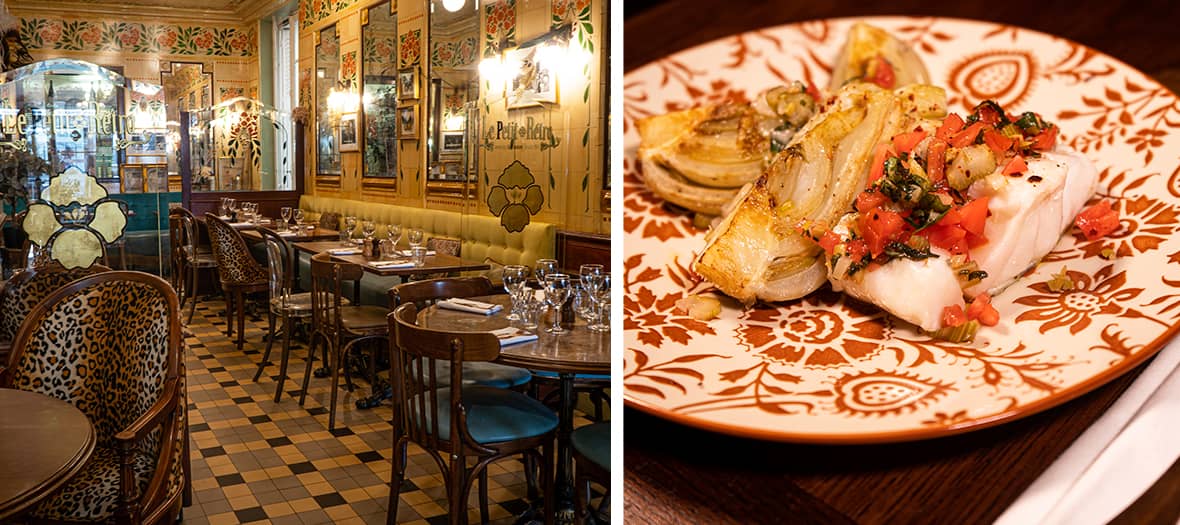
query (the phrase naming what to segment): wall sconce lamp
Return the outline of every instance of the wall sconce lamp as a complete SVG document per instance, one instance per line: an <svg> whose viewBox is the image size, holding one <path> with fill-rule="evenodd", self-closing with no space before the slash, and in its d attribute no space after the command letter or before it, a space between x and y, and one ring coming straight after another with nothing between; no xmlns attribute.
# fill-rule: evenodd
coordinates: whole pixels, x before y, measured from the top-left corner
<svg viewBox="0 0 1180 525"><path fill-rule="evenodd" d="M340 115L358 112L361 100L360 96L349 82L342 82L330 90L326 101L329 112L332 116L338 118Z"/></svg>
<svg viewBox="0 0 1180 525"><path fill-rule="evenodd" d="M506 49L502 43L497 47L498 51L481 61L479 65L480 76L491 84L493 93L506 93L511 86L512 80L521 72L524 65L522 58L529 53L537 66L552 72L559 78L567 78L582 75L585 65L590 61L590 55L579 45L573 42L574 27L573 23L566 23L546 33L522 43L513 49Z"/></svg>

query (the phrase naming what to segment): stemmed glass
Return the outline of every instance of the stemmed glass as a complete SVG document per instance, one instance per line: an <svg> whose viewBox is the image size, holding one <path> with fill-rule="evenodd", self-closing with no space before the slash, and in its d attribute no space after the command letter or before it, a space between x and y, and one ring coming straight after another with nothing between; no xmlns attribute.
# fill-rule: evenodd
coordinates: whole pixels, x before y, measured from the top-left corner
<svg viewBox="0 0 1180 525"><path fill-rule="evenodd" d="M371 240L374 236L376 231L376 224L372 221L366 220L362 222L362 232L367 242Z"/></svg>
<svg viewBox="0 0 1180 525"><path fill-rule="evenodd" d="M530 272L528 266L518 265L509 265L504 267L503 274L503 282L506 289L509 293L512 304L511 311L507 317L508 321L518 321L523 319L521 312L521 305L524 301L523 293L527 289L526 285Z"/></svg>
<svg viewBox="0 0 1180 525"><path fill-rule="evenodd" d="M292 214L292 208L288 206L289 207L282 207L280 211L280 215L282 219L282 229L285 231L290 230L290 226L289 222L291 218Z"/></svg>
<svg viewBox="0 0 1180 525"><path fill-rule="evenodd" d="M595 303L598 308L597 318L596 322L587 328L597 332L609 332L610 328L609 318L610 318L609 312L611 301L611 277L609 273L602 273L599 278L601 282L594 296Z"/></svg>
<svg viewBox="0 0 1180 525"><path fill-rule="evenodd" d="M584 264L579 267L580 281L582 289L587 293L586 301L593 304L602 284L602 276L604 272L604 267L600 264ZM593 307L585 309L590 313L584 316L590 321L592 326L598 319L597 313Z"/></svg>
<svg viewBox="0 0 1180 525"><path fill-rule="evenodd" d="M303 223L304 217L304 212L301 208L297 208L292 211L292 218L294 219L297 226Z"/></svg>
<svg viewBox="0 0 1180 525"><path fill-rule="evenodd" d="M399 224L392 223L387 226L386 233L387 237L390 241L392 247L396 252L396 247L402 235L402 230Z"/></svg>
<svg viewBox="0 0 1180 525"><path fill-rule="evenodd" d="M560 326L562 305L569 299L571 291L571 280L569 275L561 273L553 273L547 275L545 281L545 300L553 310L551 326L545 330L548 333L556 335L569 332Z"/></svg>
<svg viewBox="0 0 1180 525"><path fill-rule="evenodd" d="M408 231L408 236L407 240L411 248L415 248L420 247L424 245L424 233L422 229L417 228L413 228Z"/></svg>
<svg viewBox="0 0 1180 525"><path fill-rule="evenodd" d="M227 214L232 220L236 219L235 215L238 210L238 205L236 199L232 198L227 198L227 208L228 212Z"/></svg>
<svg viewBox="0 0 1180 525"><path fill-rule="evenodd" d="M343 246L350 247L352 243L351 241L354 232L357 226L357 218L354 216L346 216L344 222L345 229L341 231L341 242Z"/></svg>
<svg viewBox="0 0 1180 525"><path fill-rule="evenodd" d="M558 272L558 262L554 259L538 259L535 264L535 275L540 285L545 286L547 276Z"/></svg>

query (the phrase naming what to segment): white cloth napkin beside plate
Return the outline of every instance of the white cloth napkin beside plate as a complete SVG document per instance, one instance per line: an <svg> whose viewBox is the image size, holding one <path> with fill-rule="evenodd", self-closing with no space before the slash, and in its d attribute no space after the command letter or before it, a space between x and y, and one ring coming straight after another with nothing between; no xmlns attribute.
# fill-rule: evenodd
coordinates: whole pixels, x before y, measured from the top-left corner
<svg viewBox="0 0 1180 525"><path fill-rule="evenodd" d="M412 256L412 250L399 250L397 253L402 256L407 257ZM436 250L427 250L425 253L426 256L432 256L436 255Z"/></svg>
<svg viewBox="0 0 1180 525"><path fill-rule="evenodd" d="M386 269L409 268L414 266L413 261L394 261L376 261L368 263L373 267L381 269Z"/></svg>
<svg viewBox="0 0 1180 525"><path fill-rule="evenodd" d="M501 347L533 341L539 339L536 334L524 331L514 327L506 327L490 332L496 335L500 342Z"/></svg>
<svg viewBox="0 0 1180 525"><path fill-rule="evenodd" d="M1083 525L1107 523L1132 503L1166 471L1180 454L1180 416L1180 346L1180 339L1169 343L1113 405L1080 436L996 521L996 525L1051 524Z"/></svg>
<svg viewBox="0 0 1180 525"><path fill-rule="evenodd" d="M253 223L247 222L230 222L229 225L234 228L237 229L247 228L253 226Z"/></svg>
<svg viewBox="0 0 1180 525"><path fill-rule="evenodd" d="M442 308L486 315L490 315L503 310L501 305L481 302L458 298L452 298L436 303Z"/></svg>
<svg viewBox="0 0 1180 525"><path fill-rule="evenodd" d="M362 253L361 249L357 248L334 248L327 251L332 255L353 255Z"/></svg>
<svg viewBox="0 0 1180 525"><path fill-rule="evenodd" d="M277 233L281 237L294 237L298 236L298 232L292 231L281 231Z"/></svg>

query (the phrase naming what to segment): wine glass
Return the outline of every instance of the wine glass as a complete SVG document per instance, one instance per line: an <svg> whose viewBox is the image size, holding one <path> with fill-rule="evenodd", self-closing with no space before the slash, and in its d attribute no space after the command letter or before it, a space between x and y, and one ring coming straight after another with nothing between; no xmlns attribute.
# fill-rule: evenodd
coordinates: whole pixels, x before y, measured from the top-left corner
<svg viewBox="0 0 1180 525"><path fill-rule="evenodd" d="M552 322L550 326L545 332L556 335L569 332L560 326L562 305L569 299L571 291L571 280L569 275L561 273L551 273L546 276L545 285L545 300L553 310Z"/></svg>
<svg viewBox="0 0 1180 525"><path fill-rule="evenodd" d="M286 206L281 208L280 213L282 220L282 230L289 230L289 222L291 218L292 214L292 207Z"/></svg>
<svg viewBox="0 0 1180 525"><path fill-rule="evenodd" d="M386 233L387 237L391 242L395 251L396 251L396 246L400 240L402 234L402 230L399 224L392 223L387 226Z"/></svg>
<svg viewBox="0 0 1180 525"><path fill-rule="evenodd" d="M227 198L227 207L228 211L227 216L231 217L231 220L235 219L236 212L238 211L238 205L236 199L232 198Z"/></svg>
<svg viewBox="0 0 1180 525"><path fill-rule="evenodd" d="M228 202L229 198L223 196L220 200L219 212L221 217L225 217L229 216L230 211Z"/></svg>
<svg viewBox="0 0 1180 525"><path fill-rule="evenodd" d="M302 224L304 219L304 212L301 208L297 208L292 211L292 217L295 221L297 226L298 225Z"/></svg>
<svg viewBox="0 0 1180 525"><path fill-rule="evenodd" d="M367 242L374 237L376 230L376 224L370 220L366 220L362 222L362 232Z"/></svg>
<svg viewBox="0 0 1180 525"><path fill-rule="evenodd" d="M575 285L572 299L574 312L579 316L588 321L588 324L594 324L597 320L597 308L594 302L594 295L586 289L585 285Z"/></svg>
<svg viewBox="0 0 1180 525"><path fill-rule="evenodd" d="M558 272L558 262L554 259L538 259L535 264L535 276L541 286L545 286L547 276Z"/></svg>
<svg viewBox="0 0 1180 525"><path fill-rule="evenodd" d="M512 308L510 314L506 317L510 321L517 321L522 319L520 308L523 301L523 292L526 288L526 284L530 272L528 266L518 265L509 265L504 267L503 274L503 282L506 289L509 293L512 304Z"/></svg>
<svg viewBox="0 0 1180 525"><path fill-rule="evenodd" d="M416 228L411 228L408 233L408 242L411 248L420 247L424 245L424 234L423 230Z"/></svg>
<svg viewBox="0 0 1180 525"><path fill-rule="evenodd" d="M344 228L341 232L341 243L343 246L350 247L352 243L351 240L354 232L357 226L357 218L354 216L346 216L344 222Z"/></svg>
<svg viewBox="0 0 1180 525"><path fill-rule="evenodd" d="M596 322L588 327L590 330L598 332L608 332L610 329L609 323L611 298L611 277L609 273L603 273L599 276L600 282L599 287L594 295L595 303L598 309L597 318Z"/></svg>

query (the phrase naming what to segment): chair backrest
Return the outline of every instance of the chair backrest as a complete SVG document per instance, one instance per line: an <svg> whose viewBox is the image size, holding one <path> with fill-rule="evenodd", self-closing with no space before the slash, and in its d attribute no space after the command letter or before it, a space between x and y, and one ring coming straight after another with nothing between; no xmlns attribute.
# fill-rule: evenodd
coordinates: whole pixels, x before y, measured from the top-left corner
<svg viewBox="0 0 1180 525"><path fill-rule="evenodd" d="M13 341L19 328L36 305L56 290L74 281L93 274L110 271L108 267L96 264L86 268L67 269L55 262L51 262L41 268L21 270L15 273L0 292L0 341Z"/></svg>
<svg viewBox="0 0 1180 525"><path fill-rule="evenodd" d="M168 381L178 379L181 344L177 295L169 284L158 277L141 272L107 271L78 280L56 290L30 312L15 338L9 366L0 377L0 386L38 392L67 401L86 414L94 426L98 446L113 446L115 435L127 428L161 399ZM142 450L152 457L157 450ZM160 446L158 439L148 445Z"/></svg>
<svg viewBox="0 0 1180 525"><path fill-rule="evenodd" d="M463 361L492 361L500 355L499 339L493 334L486 332L452 332L421 327L417 323L418 309L413 303L406 303L396 308L389 317L390 331L395 333L391 349L391 375L394 393L395 415L399 420L395 427L419 444L430 449L438 449L439 442L478 444L467 435L461 388L452 389L449 385L462 385ZM439 436L439 391L447 391L450 404L450 436ZM439 382L440 360L450 362L450 382Z"/></svg>
<svg viewBox="0 0 1180 525"><path fill-rule="evenodd" d="M340 222L341 216L334 212L325 212L320 215L319 222L319 227L334 230L339 230L341 226Z"/></svg>
<svg viewBox="0 0 1180 525"><path fill-rule="evenodd" d="M476 277L452 278L444 278L410 282L393 287L389 291L390 305L395 308L406 303L413 303L420 309L424 308L437 301L449 298L460 298L489 295L503 293L503 289L492 285L489 279L482 276Z"/></svg>
<svg viewBox="0 0 1180 525"><path fill-rule="evenodd" d="M208 229L214 255L218 269L220 281L224 284L253 284L264 283L268 281L267 271L253 258L240 233L223 220L211 213L206 213L206 224Z"/></svg>
<svg viewBox="0 0 1180 525"><path fill-rule="evenodd" d="M293 255L291 246L279 233L269 228L259 227L258 231L262 236L266 245L267 259L267 264L271 305L286 307L291 292L293 276Z"/></svg>
<svg viewBox="0 0 1180 525"><path fill-rule="evenodd" d="M354 281L363 277L363 269L356 264L332 260L329 253L319 253L311 257L311 269L312 290L311 294L313 329L324 332L332 337L338 336L341 324L341 311L344 283Z"/></svg>
<svg viewBox="0 0 1180 525"><path fill-rule="evenodd" d="M181 278L180 271L188 262L195 260L198 249L198 238L196 234L196 219L190 211L181 207L169 209L169 234L171 274L175 283Z"/></svg>
<svg viewBox="0 0 1180 525"><path fill-rule="evenodd" d="M432 237L426 240L426 246L428 250L433 250L440 254L444 254L457 257L461 256L461 240L441 237Z"/></svg>

